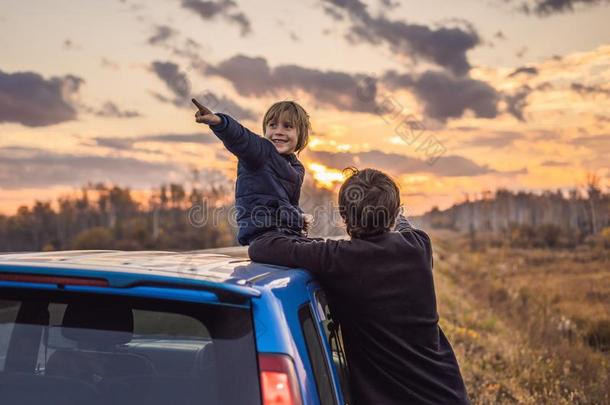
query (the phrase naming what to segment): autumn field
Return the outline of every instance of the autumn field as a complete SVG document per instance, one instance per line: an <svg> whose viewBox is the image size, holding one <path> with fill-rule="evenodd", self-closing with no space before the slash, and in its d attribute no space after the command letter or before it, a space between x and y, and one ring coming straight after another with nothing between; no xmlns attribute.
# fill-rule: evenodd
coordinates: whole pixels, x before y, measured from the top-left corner
<svg viewBox="0 0 610 405"><path fill-rule="evenodd" d="M573 249L518 249L489 242L494 238L480 236L474 245L472 238L450 231L432 231L435 278L441 324L456 352L471 399L474 404L610 404L610 250L601 245L583 245Z"/></svg>

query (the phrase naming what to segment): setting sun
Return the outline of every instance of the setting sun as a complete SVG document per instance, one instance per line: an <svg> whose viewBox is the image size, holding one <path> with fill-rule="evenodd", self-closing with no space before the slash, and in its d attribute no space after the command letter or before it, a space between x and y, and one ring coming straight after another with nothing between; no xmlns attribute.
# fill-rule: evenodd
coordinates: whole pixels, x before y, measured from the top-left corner
<svg viewBox="0 0 610 405"><path fill-rule="evenodd" d="M310 170L313 175L314 179L318 185L327 189L333 189L337 183L341 183L344 179L342 172L336 169L332 169L322 164L313 162L307 164L308 169Z"/></svg>

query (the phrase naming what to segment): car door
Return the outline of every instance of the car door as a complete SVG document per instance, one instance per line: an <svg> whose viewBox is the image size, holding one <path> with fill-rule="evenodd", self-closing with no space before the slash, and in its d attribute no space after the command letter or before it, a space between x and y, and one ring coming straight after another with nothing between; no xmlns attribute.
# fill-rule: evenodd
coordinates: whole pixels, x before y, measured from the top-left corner
<svg viewBox="0 0 610 405"><path fill-rule="evenodd" d="M333 320L328 303L325 291L316 282L312 282L308 287L311 300L311 308L316 325L316 329L322 343L325 361L328 365L334 393L335 404L350 404L349 391L348 368L339 325Z"/></svg>

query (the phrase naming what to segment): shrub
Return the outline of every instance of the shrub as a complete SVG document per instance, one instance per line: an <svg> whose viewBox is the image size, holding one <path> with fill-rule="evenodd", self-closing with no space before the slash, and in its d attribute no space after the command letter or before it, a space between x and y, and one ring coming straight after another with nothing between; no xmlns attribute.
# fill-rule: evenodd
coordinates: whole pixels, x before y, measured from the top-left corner
<svg viewBox="0 0 610 405"><path fill-rule="evenodd" d="M585 336L586 342L592 347L598 350L605 351L610 349L610 320L599 320L591 325Z"/></svg>
<svg viewBox="0 0 610 405"><path fill-rule="evenodd" d="M610 248L610 226L607 226L601 230L600 235L603 242L605 248Z"/></svg>
<svg viewBox="0 0 610 405"><path fill-rule="evenodd" d="M103 227L94 227L79 233L74 240L73 245L73 249L112 249L113 245L113 235L110 229Z"/></svg>

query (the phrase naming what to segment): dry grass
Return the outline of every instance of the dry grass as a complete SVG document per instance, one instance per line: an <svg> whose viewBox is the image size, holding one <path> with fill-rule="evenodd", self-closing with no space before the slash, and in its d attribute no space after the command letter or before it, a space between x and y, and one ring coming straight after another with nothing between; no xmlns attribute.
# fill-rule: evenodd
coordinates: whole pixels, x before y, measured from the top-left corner
<svg viewBox="0 0 610 405"><path fill-rule="evenodd" d="M470 240L449 232L436 232L432 234L435 253L435 276L441 325L452 343L460 364L470 396L474 404L610 404L610 250L587 248L572 250L515 249L503 247L492 248L479 241L477 251L470 251Z"/></svg>

